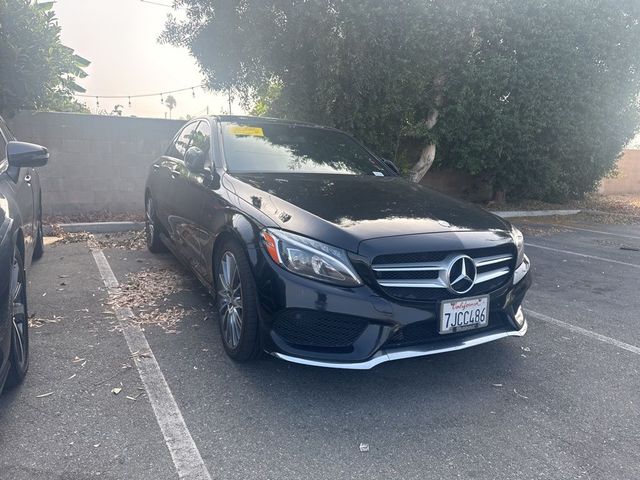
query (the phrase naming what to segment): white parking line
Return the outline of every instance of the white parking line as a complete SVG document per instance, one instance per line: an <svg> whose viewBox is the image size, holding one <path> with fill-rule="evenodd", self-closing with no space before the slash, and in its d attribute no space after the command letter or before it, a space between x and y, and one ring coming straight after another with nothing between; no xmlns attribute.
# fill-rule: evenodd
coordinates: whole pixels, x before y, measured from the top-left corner
<svg viewBox="0 0 640 480"><path fill-rule="evenodd" d="M129 348L132 354L145 353L144 357L136 358L135 363L160 428L180 479L195 480L211 480L211 476L187 427L180 410L150 347L144 334L139 326L128 320L135 316L129 307L114 309ZM104 283L110 294L118 291L119 284L106 258L100 249L92 249L92 254L99 270Z"/></svg>
<svg viewBox="0 0 640 480"><path fill-rule="evenodd" d="M554 318L528 309L524 309L527 315L536 319L550 323L571 331L597 340L614 346L636 354L640 356L640 347L625 343L616 339L576 326Z"/></svg>
<svg viewBox="0 0 640 480"><path fill-rule="evenodd" d="M553 251L586 258L627 266L636 268L640 268L640 265L606 258L576 252L560 249L529 243L528 242L524 245L531 247Z"/></svg>

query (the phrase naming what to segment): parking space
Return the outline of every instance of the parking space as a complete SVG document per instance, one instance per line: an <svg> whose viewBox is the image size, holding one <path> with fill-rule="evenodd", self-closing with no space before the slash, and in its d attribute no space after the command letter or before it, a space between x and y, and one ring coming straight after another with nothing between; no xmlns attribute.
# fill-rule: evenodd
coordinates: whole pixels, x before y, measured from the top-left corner
<svg viewBox="0 0 640 480"><path fill-rule="evenodd" d="M154 256L130 243L124 249L111 242L102 243L102 251L117 281L125 288L130 284L137 293L114 299L86 243L54 244L32 270L30 282L31 338L31 369L23 386L0 397L0 474L14 479L163 478L281 479L372 478L475 478L482 479L543 478L632 479L640 477L640 330L638 326L640 259L640 227L631 225L547 225L540 219L525 225L527 252L533 263L534 284L526 299L530 328L525 337L508 339L457 352L381 365L370 371L329 370L290 364L268 357L250 364L235 364L225 356L206 292L168 255ZM148 343L149 351L132 349L122 334L122 308L128 305L136 315L136 330ZM158 380L150 363L156 362L167 389ZM205 469L188 464L202 459Z"/></svg>

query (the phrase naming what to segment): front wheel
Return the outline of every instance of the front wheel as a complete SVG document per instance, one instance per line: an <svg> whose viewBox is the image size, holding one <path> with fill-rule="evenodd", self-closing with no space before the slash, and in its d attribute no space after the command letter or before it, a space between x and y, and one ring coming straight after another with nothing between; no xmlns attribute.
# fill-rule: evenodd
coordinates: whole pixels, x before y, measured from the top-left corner
<svg viewBox="0 0 640 480"><path fill-rule="evenodd" d="M42 220L42 212L40 208L40 212L38 220L38 226L34 248L32 256L35 260L39 259L43 256L44 252L44 240Z"/></svg>
<svg viewBox="0 0 640 480"><path fill-rule="evenodd" d="M150 195L146 198L145 207L145 237L148 250L153 253L161 253L167 250L160 237L160 226L156 214L154 203Z"/></svg>
<svg viewBox="0 0 640 480"><path fill-rule="evenodd" d="M11 344L9 360L10 362L10 367L6 383L7 387L15 386L21 383L26 375L29 364L29 340L26 284L26 278L22 256L18 248L15 246L10 275L10 300L9 305L10 309L9 314L11 318Z"/></svg>
<svg viewBox="0 0 640 480"><path fill-rule="evenodd" d="M216 269L215 273L216 301L222 342L226 352L234 361L245 361L257 358L261 353L255 284L248 259L242 248L234 241L226 241L218 251L215 260Z"/></svg>

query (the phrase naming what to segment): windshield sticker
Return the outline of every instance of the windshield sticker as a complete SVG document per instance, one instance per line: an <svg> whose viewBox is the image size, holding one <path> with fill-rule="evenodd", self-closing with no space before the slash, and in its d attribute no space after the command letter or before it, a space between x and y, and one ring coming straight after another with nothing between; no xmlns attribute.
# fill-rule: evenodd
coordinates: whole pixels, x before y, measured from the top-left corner
<svg viewBox="0 0 640 480"><path fill-rule="evenodd" d="M378 171L374 171L373 174L375 176L384 176L384 174L383 173Z"/></svg>
<svg viewBox="0 0 640 480"><path fill-rule="evenodd" d="M263 129L259 127L244 126L237 125L229 127L229 133L233 135L240 136L251 136L262 137L264 136Z"/></svg>

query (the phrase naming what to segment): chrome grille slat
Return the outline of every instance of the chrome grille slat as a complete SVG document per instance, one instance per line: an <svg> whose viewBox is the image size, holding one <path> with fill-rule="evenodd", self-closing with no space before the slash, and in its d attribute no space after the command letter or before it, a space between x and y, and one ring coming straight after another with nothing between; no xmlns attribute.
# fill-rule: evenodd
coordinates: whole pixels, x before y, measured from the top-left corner
<svg viewBox="0 0 640 480"><path fill-rule="evenodd" d="M437 279L433 279L417 280L413 279L401 280L382 280L378 282L380 286L386 287L417 288L446 288L444 281L439 278Z"/></svg>
<svg viewBox="0 0 640 480"><path fill-rule="evenodd" d="M475 282L475 284L483 283L510 273L509 267L504 267L497 270L493 270L488 272L478 273Z"/></svg>
<svg viewBox="0 0 640 480"><path fill-rule="evenodd" d="M410 263L405 264L382 264L373 266L372 269L377 272L398 271L434 271L445 270L447 267L440 263Z"/></svg>
<svg viewBox="0 0 640 480"><path fill-rule="evenodd" d="M479 267L510 261L513 259L513 255L496 255L494 256L482 257L475 259L474 258L474 262L478 268Z"/></svg>

